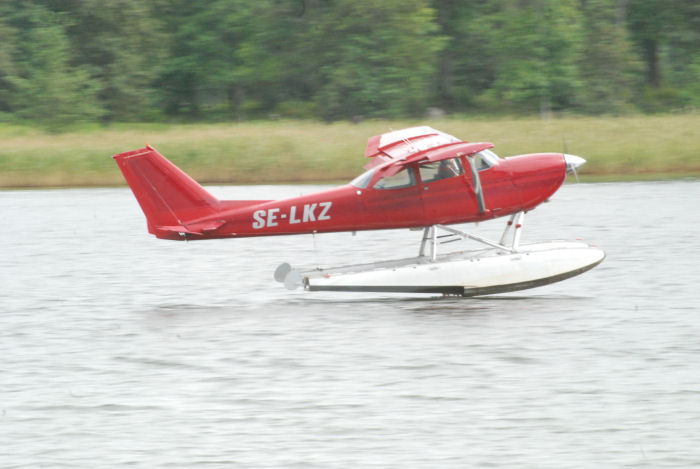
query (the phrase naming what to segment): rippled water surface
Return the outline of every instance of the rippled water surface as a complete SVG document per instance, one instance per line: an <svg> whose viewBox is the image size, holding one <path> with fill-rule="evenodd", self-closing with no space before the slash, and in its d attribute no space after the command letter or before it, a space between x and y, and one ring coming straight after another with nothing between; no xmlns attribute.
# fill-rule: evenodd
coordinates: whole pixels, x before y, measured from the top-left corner
<svg viewBox="0 0 700 469"><path fill-rule="evenodd" d="M699 467L700 456L700 182L679 182L565 185L550 202L527 215L523 241L582 238L607 250L607 260L591 271L565 282L513 294L471 299L434 296L289 292L271 279L275 267L284 260L299 266L327 265L416 254L420 233L409 230L196 242L163 242L147 234L143 215L128 189L0 191L0 368L0 468L140 467L457 468L467 467L608 468ZM273 198L312 192L317 188L305 186L211 187L219 198ZM501 220L464 228L497 237Z"/></svg>

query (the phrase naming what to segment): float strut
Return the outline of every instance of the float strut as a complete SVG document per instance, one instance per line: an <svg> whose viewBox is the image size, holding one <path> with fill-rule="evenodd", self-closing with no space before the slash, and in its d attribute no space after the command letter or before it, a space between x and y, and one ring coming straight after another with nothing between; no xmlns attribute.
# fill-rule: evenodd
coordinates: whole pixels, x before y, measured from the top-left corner
<svg viewBox="0 0 700 469"><path fill-rule="evenodd" d="M516 216L516 214L512 214L509 219L504 230L499 242L500 245L505 245L506 239L509 232L514 222L514 220Z"/></svg>
<svg viewBox="0 0 700 469"><path fill-rule="evenodd" d="M423 257L425 254L425 247L428 239L430 235L429 234L430 230L434 227L430 226L432 227L426 227L424 228L421 242L419 252L419 257Z"/></svg>
<svg viewBox="0 0 700 469"><path fill-rule="evenodd" d="M515 229L513 237L512 248L513 252L517 251L519 244L522 231L522 227L524 222L524 216L525 212L520 210L517 214L514 229Z"/></svg>
<svg viewBox="0 0 700 469"><path fill-rule="evenodd" d="M425 227L423 231L423 235L419 251L419 257L425 257L425 252L426 244L430 241L430 255L431 261L435 261L437 256L437 231L435 225L429 227Z"/></svg>

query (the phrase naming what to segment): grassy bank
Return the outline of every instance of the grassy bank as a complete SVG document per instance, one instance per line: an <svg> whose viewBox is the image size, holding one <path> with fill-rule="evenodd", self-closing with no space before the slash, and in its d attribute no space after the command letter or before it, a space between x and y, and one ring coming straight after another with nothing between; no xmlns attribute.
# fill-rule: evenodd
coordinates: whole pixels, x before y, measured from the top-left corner
<svg viewBox="0 0 700 469"><path fill-rule="evenodd" d="M60 134L51 134L27 127L0 125L0 188L121 185L125 182L110 155L139 147L148 142L201 183L247 183L332 182L349 180L361 172L365 163L364 152L368 136L412 125L427 124L467 140L493 142L500 156L543 151L565 151L587 158L581 177L583 181L604 180L657 179L673 177L700 177L700 114L683 115L588 118L583 117L542 120L535 118L504 118L448 119L432 121L369 121L358 124L291 121L221 124L120 124L105 128L98 127Z"/></svg>

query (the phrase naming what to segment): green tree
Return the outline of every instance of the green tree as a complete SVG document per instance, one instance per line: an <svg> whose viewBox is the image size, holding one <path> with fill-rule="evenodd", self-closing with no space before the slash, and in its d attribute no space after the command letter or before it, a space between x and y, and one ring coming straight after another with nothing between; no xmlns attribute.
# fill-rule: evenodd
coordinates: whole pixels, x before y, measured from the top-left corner
<svg viewBox="0 0 700 469"><path fill-rule="evenodd" d="M508 108L531 112L537 110L543 115L549 115L550 111L566 109L576 104L581 86L576 64L581 41L581 15L574 0L536 0L525 2L517 0L499 0L488 4L492 11L484 16L481 26L489 31L490 39L488 48L495 64L495 80L486 94L486 103L496 108Z"/></svg>
<svg viewBox="0 0 700 469"><path fill-rule="evenodd" d="M6 8L0 7L0 121L4 115L8 115L12 111L11 102L11 98L13 90L13 81L16 80L16 69L14 61L16 42L16 31L4 21Z"/></svg>
<svg viewBox="0 0 700 469"><path fill-rule="evenodd" d="M373 117L392 117L417 114L425 110L432 92L430 88L439 51L443 46L443 41L437 34L433 11L424 0L394 0L379 2L368 0L338 0L320 11L310 31L310 40L314 47L320 85L316 98L322 117L331 120L359 115Z"/></svg>
<svg viewBox="0 0 700 469"><path fill-rule="evenodd" d="M98 85L92 80L85 69L71 66L70 44L66 34L68 19L63 15L52 12L43 6L32 2L21 3L14 13L11 20L17 31L18 43L15 53L16 76L11 79L13 92L10 105L17 117L36 121L54 130L76 122L93 120L99 117L103 112L97 100Z"/></svg>
<svg viewBox="0 0 700 469"><path fill-rule="evenodd" d="M664 110L700 101L696 96L697 90L698 70L700 66L700 5L694 0L631 0L626 10L628 27L632 38L641 54L646 68L644 101L643 107L649 111Z"/></svg>
<svg viewBox="0 0 700 469"><path fill-rule="evenodd" d="M581 78L584 84L581 94L581 109L587 112L598 113L613 113L632 108L635 95L639 87L639 76L642 70L640 62L629 40L622 8L621 0L582 0L583 21L582 44L579 66Z"/></svg>
<svg viewBox="0 0 700 469"><path fill-rule="evenodd" d="M46 0L47 6L72 20L67 25L66 32L71 44L71 64L89 71L91 79L100 84L98 97L105 110L103 120L137 120L149 115L156 103L153 84L158 75L160 64L164 57L164 38L161 22L151 6L141 0L113 0L106 2L99 0Z"/></svg>
<svg viewBox="0 0 700 469"><path fill-rule="evenodd" d="M199 103L197 97L197 89L204 73L201 66L201 54L197 51L196 42L203 29L196 21L207 8L210 2L206 1L198 2L192 2L188 0L162 0L156 4L156 15L162 19L165 31L167 31L166 50L166 57L162 63L156 85L160 91L161 105L165 112L169 114L188 114L194 116L199 114Z"/></svg>
<svg viewBox="0 0 700 469"><path fill-rule="evenodd" d="M649 86L658 89L661 85L660 48L667 38L667 31L670 26L669 21L672 10L671 3L667 0L632 0L627 7L626 15L632 38L641 50L643 59L646 65L646 81Z"/></svg>
<svg viewBox="0 0 700 469"><path fill-rule="evenodd" d="M192 19L198 29L206 28L206 32L200 34L192 46L194 53L200 57L200 69L205 71L199 82L212 94L223 96L227 115L237 118L244 118L248 112L259 113L272 110L281 101L295 94L293 88L285 86L293 71L293 57L299 45L295 33L303 29L304 23L297 20L299 6L297 2L265 0L250 2L243 0L216 0Z"/></svg>
<svg viewBox="0 0 700 469"><path fill-rule="evenodd" d="M700 2L693 0L674 0L672 5L673 11L672 25L668 35L668 49L667 53L668 83L673 89L677 90L678 105L692 106L696 108L700 107Z"/></svg>
<svg viewBox="0 0 700 469"><path fill-rule="evenodd" d="M457 111L474 106L477 96L492 86L496 73L496 62L491 52L492 44L496 39L493 31L483 25L483 17L490 12L488 4L480 1L446 0L434 0L437 15L436 19L441 33L446 39L446 45L440 54L436 80L436 90L438 103L447 110Z"/></svg>
<svg viewBox="0 0 700 469"><path fill-rule="evenodd" d="M223 102L229 116L243 117L249 112L256 114L275 112L294 113L293 107L302 108L301 116L315 107L326 120L356 116L393 116L416 112L424 108L430 93L429 86L436 52L442 43L434 35L433 11L421 0L381 2L340 0L332 3L324 1L262 0L254 3L243 0L210 0L196 5L187 2L166 14L172 27L171 56L166 64L162 82L167 93L170 112L197 114L203 106L220 107Z"/></svg>

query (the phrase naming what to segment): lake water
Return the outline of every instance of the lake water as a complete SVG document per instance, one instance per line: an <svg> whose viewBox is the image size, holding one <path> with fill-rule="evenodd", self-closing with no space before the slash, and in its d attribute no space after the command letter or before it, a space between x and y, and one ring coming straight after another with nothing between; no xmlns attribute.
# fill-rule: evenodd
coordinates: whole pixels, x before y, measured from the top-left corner
<svg viewBox="0 0 700 469"><path fill-rule="evenodd" d="M150 468L466 468L620 468L699 467L700 455L700 181L650 183L566 184L551 200L526 216L523 242L582 238L605 249L608 257L600 266L578 277L534 290L476 299L416 295L312 293L286 290L271 278L275 267L285 260L296 266L330 265L415 255L421 233L406 230L183 243L157 240L146 233L145 219L128 188L0 192L0 396L0 468L114 468L130 466ZM318 187L300 186L210 187L219 198L273 198L309 193ZM503 224L500 220L464 228L496 237Z"/></svg>

